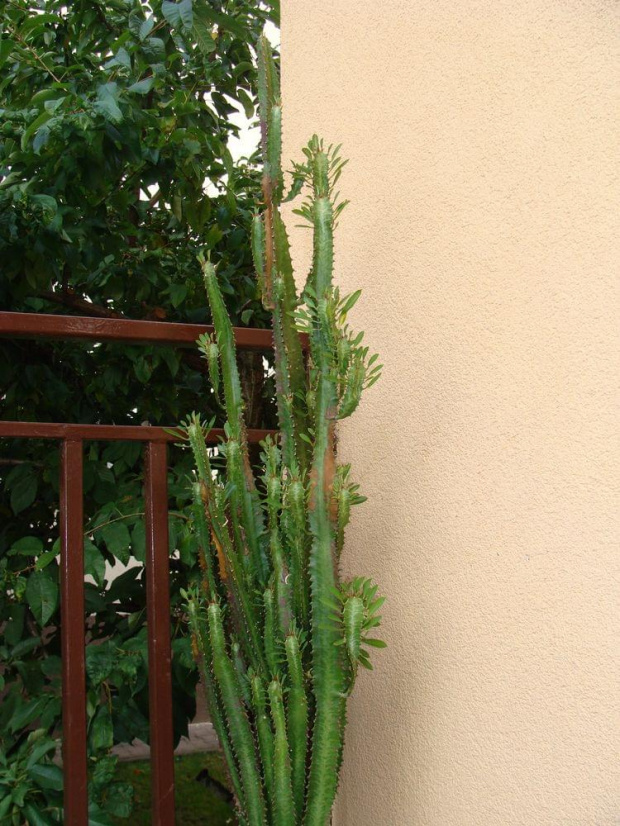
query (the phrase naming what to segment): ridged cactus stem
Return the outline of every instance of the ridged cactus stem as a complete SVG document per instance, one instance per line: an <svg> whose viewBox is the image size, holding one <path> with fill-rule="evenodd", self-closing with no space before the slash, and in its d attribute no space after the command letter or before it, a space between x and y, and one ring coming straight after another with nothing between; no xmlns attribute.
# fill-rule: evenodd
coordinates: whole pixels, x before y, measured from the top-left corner
<svg viewBox="0 0 620 826"><path fill-rule="evenodd" d="M291 779L291 770L289 748L286 727L282 688L279 681L273 679L268 688L274 732L274 790L273 813L273 826L293 826L295 820Z"/></svg>
<svg viewBox="0 0 620 826"><path fill-rule="evenodd" d="M281 146L282 142L282 109L277 101L272 104L269 115L267 142L267 160L266 167L269 171L270 177L271 199L274 204L278 203L281 199L282 191Z"/></svg>
<svg viewBox="0 0 620 826"><path fill-rule="evenodd" d="M269 41L263 36L259 41L259 107L263 164L262 184L264 211L261 227L254 226L253 238L255 263L262 284L265 307L273 311L274 336L281 336L281 341L275 341L276 357L275 361L276 377L278 382L278 369L287 374L286 382L280 375L279 382L290 400L290 408L296 424L294 439L298 463L303 472L308 464L308 449L300 434L307 433L307 421L303 405L306 381L302 347L293 317L298 301L287 234L279 210L282 197L283 177L281 162L281 134L282 130L279 81ZM284 439L291 438L286 431L286 423L280 422ZM276 295L275 279L282 281Z"/></svg>
<svg viewBox="0 0 620 826"><path fill-rule="evenodd" d="M269 438L264 443L265 451L263 455L265 466L264 483L267 496L266 500L268 516L271 556L274 574L273 583L282 641L288 632L294 617L293 606L293 592L295 585L294 567L291 563L291 554L285 551L284 542L285 536L281 522L282 501L281 452L273 441Z"/></svg>
<svg viewBox="0 0 620 826"><path fill-rule="evenodd" d="M313 673L316 706L305 826L325 826L335 796L340 743L343 735L346 690L341 649L336 646L341 634L329 605L329 597L336 585L334 532L332 505L335 459L334 430L337 406L337 392L332 354L327 347L324 308L332 282L333 254L333 216L329 194L327 157L319 151L314 160L313 172L314 195L314 253L313 262L314 288L317 304L317 318L311 338L312 357L318 372L315 409L315 438L309 510L312 544L310 555Z"/></svg>
<svg viewBox="0 0 620 826"><path fill-rule="evenodd" d="M258 617L251 596L245 584L242 564L231 540L221 502L213 482L212 473L203 431L199 422L193 421L187 429L189 441L193 451L198 473L201 481L200 494L211 531L212 542L216 549L220 570L220 579L228 591L231 607L239 617L240 636L249 662L257 668L264 667L265 662L261 642Z"/></svg>
<svg viewBox="0 0 620 826"><path fill-rule="evenodd" d="M219 743L224 755L238 805L243 812L245 808L245 799L236 761L228 730L224 711L215 676L213 672L213 655L206 623L199 620L199 610L195 600L189 600L188 605L189 620L194 650L194 655L199 665L211 718Z"/></svg>
<svg viewBox="0 0 620 826"><path fill-rule="evenodd" d="M257 278L260 295L263 296L265 288L264 284L265 278L265 229L262 215L256 213L253 218L252 227L252 235L251 239L253 260Z"/></svg>
<svg viewBox="0 0 620 826"><path fill-rule="evenodd" d="M283 344L286 354L295 431L295 446L298 465L301 472L306 472L309 461L309 446L302 436L307 434L308 428L307 412L305 408L306 370L300 337L294 321L294 314L299 302L296 289L288 239L285 226L277 207L273 215L273 224L275 259L278 276L281 281L279 315L279 323L282 333Z"/></svg>
<svg viewBox="0 0 620 826"><path fill-rule="evenodd" d="M325 826L336 793L339 746L343 732L346 688L341 650L336 644L341 634L329 607L328 597L336 586L334 533L332 500L335 469L334 430L337 406L337 392L332 354L327 347L325 306L332 283L333 257L333 221L332 206L329 198L328 161L325 154L317 152L312 170L314 190L314 230L313 283L317 304L316 326L311 336L312 359L318 370L318 383L316 395L314 457L312 467L310 509L310 523L312 534L312 547L310 553L310 574L312 585L312 664L316 707L305 826Z"/></svg>
<svg viewBox="0 0 620 826"><path fill-rule="evenodd" d="M266 792L267 799L272 807L274 786L273 777L274 768L273 735L269 713L267 709L266 694L262 678L257 674L251 674L250 682L252 697L252 702L255 718Z"/></svg>
<svg viewBox="0 0 620 826"><path fill-rule="evenodd" d="M308 557L308 538L306 520L306 490L296 467L289 469L291 473L290 478L286 480L283 507L283 526L289 551L294 605L296 616L302 628L307 627L309 612L309 586L307 573Z"/></svg>
<svg viewBox="0 0 620 826"><path fill-rule="evenodd" d="M334 409L333 388L329 380L320 379L317 395L317 419L324 416L324 422L317 425L312 483L313 487L310 516L310 522L313 538L310 557L313 690L316 701L316 713L313 730L312 753L308 792L308 804L305 821L306 826L325 826L337 786L337 770L339 744L341 739L345 708L345 685L341 649L335 646L340 636L339 628L332 618L328 600L337 582L334 569L333 529L329 515L328 491L330 490L333 459L333 426L326 414Z"/></svg>
<svg viewBox="0 0 620 826"><path fill-rule="evenodd" d="M263 592L264 620L264 640L267 669L266 673L271 677L275 676L279 671L279 662L280 658L277 650L282 641L278 618L278 614L274 596L273 588L269 587Z"/></svg>
<svg viewBox="0 0 620 826"><path fill-rule="evenodd" d="M288 697L287 718L287 726L289 734L291 754L293 796L295 807L295 824L301 824L303 819L306 778L306 766L308 742L308 703L304 686L304 679L301 652L297 634L293 632L286 635L285 646L290 684Z"/></svg>
<svg viewBox="0 0 620 826"><path fill-rule="evenodd" d="M237 439L230 437L225 446L227 470L227 475L232 484L230 516L233 539L238 556L242 563L249 587L254 587L254 574L253 559L255 555L251 549L250 542L246 540L244 514L244 503L251 511L255 505L255 492L250 497L238 495L237 491L244 491L245 485L245 457L241 446ZM258 536L259 553L263 552Z"/></svg>
<svg viewBox="0 0 620 826"><path fill-rule="evenodd" d="M213 265L202 258L201 262L221 359L227 418L231 439L238 443L240 450L240 469L244 481L240 488L235 488L232 494L233 498L238 499L243 516L247 540L258 574L260 583L266 582L268 571L267 559L260 540L263 529L257 493L249 459L246 429L243 416L243 401L238 369L236 361L236 350L232 325L228 316Z"/></svg>
<svg viewBox="0 0 620 826"><path fill-rule="evenodd" d="M249 707L251 702L251 697L250 688L247 676L247 671L245 663L242 656L241 647L237 640L232 639L231 646L232 659L237 676L239 693L242 697L245 705Z"/></svg>
<svg viewBox="0 0 620 826"><path fill-rule="evenodd" d="M284 332L282 306L283 283L280 277L276 276L273 289L274 300L273 313L273 325L275 364L276 399L280 429L284 467L292 467L296 462L296 456L295 425L293 409L294 400L291 386L288 355L284 339Z"/></svg>
<svg viewBox="0 0 620 826"><path fill-rule="evenodd" d="M249 826L265 826L265 806L263 797L261 777L257 768L256 753L253 735L238 689L238 682L234 667L226 650L225 640L220 607L217 603L211 603L208 608L208 622L213 658L213 667L222 700L222 704L226 714L228 730L233 751L238 762Z"/></svg>
<svg viewBox="0 0 620 826"><path fill-rule="evenodd" d="M263 302L267 308L273 308L272 285L275 252L273 237L273 205L274 182L269 163L269 142L268 135L271 112L278 90L278 81L271 52L271 47L266 37L260 37L258 43L258 52L259 56L258 91L261 133L261 144L263 159L262 189L264 206L264 218L265 248L263 278L264 291L263 296Z"/></svg>
<svg viewBox="0 0 620 826"><path fill-rule="evenodd" d="M199 545L199 559L201 568L208 590L207 596L211 600L215 599L218 595L212 555L210 538L202 492L202 484L196 481L192 486L193 503L192 508L195 532Z"/></svg>
<svg viewBox="0 0 620 826"><path fill-rule="evenodd" d="M231 606L239 619L237 624L244 650L249 661L256 669L261 670L265 668L264 650L260 634L258 615L252 595L244 585L243 573L240 567L232 567L228 581ZM222 549L226 560L232 563L236 558L228 532L225 528L222 532ZM220 523L224 518L220 510L215 512L215 517Z"/></svg>

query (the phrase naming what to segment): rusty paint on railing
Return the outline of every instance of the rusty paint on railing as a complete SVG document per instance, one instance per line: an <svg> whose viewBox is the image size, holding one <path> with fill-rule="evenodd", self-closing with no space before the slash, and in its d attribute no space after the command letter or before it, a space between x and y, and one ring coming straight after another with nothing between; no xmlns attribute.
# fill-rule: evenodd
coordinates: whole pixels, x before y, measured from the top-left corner
<svg viewBox="0 0 620 826"><path fill-rule="evenodd" d="M167 447L165 443L149 442L146 447L145 470L146 573L149 691L149 716L151 721L157 721L157 725L151 727L150 737L152 782L152 823L156 826L165 826L174 822L173 714L171 688L170 609L169 577L168 513L167 470Z"/></svg>
<svg viewBox="0 0 620 826"><path fill-rule="evenodd" d="M88 823L86 696L85 667L85 633L83 531L83 447L82 440L63 440L61 451L61 468L59 522L61 541L60 583L61 591L62 712L62 726L63 732L62 749L64 776L64 823L81 825Z"/></svg>
<svg viewBox="0 0 620 826"><path fill-rule="evenodd" d="M176 429L142 425L103 425L8 421L0 421L0 438L21 438L67 440L133 441L150 442L178 442L181 438ZM275 431L260 429L248 429L247 434L249 443L259 442ZM206 441L211 444L217 444L224 436L224 429L214 428L206 432Z"/></svg>
<svg viewBox="0 0 620 826"><path fill-rule="evenodd" d="M147 343L194 347L199 336L205 333L213 333L214 328L210 325L191 324L159 321L53 315L43 315L31 313L0 312L0 336L14 338L49 338L142 343ZM239 350L270 350L273 344L272 332L266 329L248 328L234 328L235 343ZM307 347L307 335L302 335L302 344Z"/></svg>

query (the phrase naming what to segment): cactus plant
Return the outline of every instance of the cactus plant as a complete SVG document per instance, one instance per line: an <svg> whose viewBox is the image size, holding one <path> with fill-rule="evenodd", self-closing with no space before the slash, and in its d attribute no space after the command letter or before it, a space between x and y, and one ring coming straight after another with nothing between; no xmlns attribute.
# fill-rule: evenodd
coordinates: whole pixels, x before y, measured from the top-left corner
<svg viewBox="0 0 620 826"><path fill-rule="evenodd" d="M304 150L305 161L294 166L290 199L305 190L307 198L297 212L313 229L314 251L311 271L301 296L297 295L287 235L280 208L285 199L281 161L281 109L278 78L269 42L263 37L258 44L261 139L264 165L262 212L255 217L251 242L264 305L272 312L279 433L262 444L262 473L255 476L249 458L233 332L214 268L207 259L201 262L216 335L198 341L208 364L214 391L221 399L226 414L225 439L218 449L218 467L205 443L206 424L195 413L181 428L195 455L194 523L201 554L202 582L186 595L189 620L213 722L227 761L242 826L325 826L329 822L343 751L346 706L359 666L371 668L367 646L383 647L382 642L367 635L380 623L378 589L368 578L340 582L338 561L351 508L364 500L349 477L350 467L336 464L335 423L355 411L362 391L378 379L381 367L345 320L359 293L342 297L332 283L334 225L344 205L334 190L344 164L337 148L327 147L315 135ZM305 335L310 350L305 353L301 333Z"/></svg>

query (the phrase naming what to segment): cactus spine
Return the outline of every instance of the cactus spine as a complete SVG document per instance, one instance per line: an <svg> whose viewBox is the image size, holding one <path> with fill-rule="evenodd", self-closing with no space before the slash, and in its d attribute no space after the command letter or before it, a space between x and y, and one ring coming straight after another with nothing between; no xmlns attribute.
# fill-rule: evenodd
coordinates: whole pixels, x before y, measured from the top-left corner
<svg viewBox="0 0 620 826"><path fill-rule="evenodd" d="M367 578L340 583L338 561L352 505L364 501L349 479L349 466L336 465L335 422L355 411L362 391L379 378L380 366L345 321L360 292L342 298L332 283L334 225L344 205L333 190L344 164L335 150L314 136L304 150L305 162L295 165L289 200L305 188L307 199L296 212L312 226L314 243L313 265L301 296L297 294L285 225L280 214L284 188L281 160L281 107L277 72L267 39L258 42L261 137L264 164L262 212L254 217L251 242L259 287L273 321L278 437L263 442L263 472L256 477L250 464L233 333L213 265L201 260L216 336L200 340L214 391L226 411L225 438L214 468L204 439L208 426L194 413L183 428L196 460L193 519L199 548L202 577L187 597L194 652L201 668L212 716L229 767L240 823L252 826L327 826L336 791L343 748L346 706L359 666L371 667L365 645L380 647L382 643L366 636L379 622L376 588ZM310 347L306 364L299 332L306 332Z"/></svg>

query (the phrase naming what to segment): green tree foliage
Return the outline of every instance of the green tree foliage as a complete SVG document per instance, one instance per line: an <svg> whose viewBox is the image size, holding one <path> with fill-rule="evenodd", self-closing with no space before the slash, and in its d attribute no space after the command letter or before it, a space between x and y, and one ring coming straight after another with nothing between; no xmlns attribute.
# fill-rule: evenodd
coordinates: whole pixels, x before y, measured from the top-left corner
<svg viewBox="0 0 620 826"><path fill-rule="evenodd" d="M260 183L253 160L234 160L228 144L238 131L230 116L240 108L252 119L257 81L252 45L267 19L275 19L274 7L245 0L108 0L5 0L0 6L0 310L196 322L210 322L195 251L206 245L218 266L228 310L235 324L262 326L268 321L255 285L250 251L246 242ZM86 444L84 479L86 594L90 641L87 656L89 745L102 805L127 807L127 793L103 795L113 768L106 755L111 743L149 737L143 571L136 566L111 582L110 565L145 560L141 447L131 443ZM48 738L60 731L60 665L57 520L59 454L53 443L7 440L0 444L0 677L6 693L0 711L0 748L8 760L30 760L25 732L34 726ZM170 425L198 404L214 415L219 409L206 380L206 364L197 354L161 347L64 343L39 340L0 342L0 416L4 419ZM173 450L169 469L172 569L175 733L180 737L193 713L196 676L177 595L196 567L196 541L191 530L186 479L190 458ZM253 425L273 423L260 356L239 360L244 394ZM35 807L45 791L39 780L27 803ZM50 753L43 748L40 759L47 765Z"/></svg>

